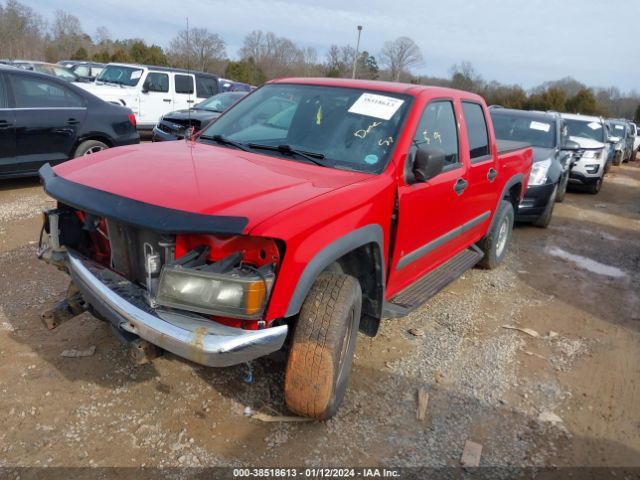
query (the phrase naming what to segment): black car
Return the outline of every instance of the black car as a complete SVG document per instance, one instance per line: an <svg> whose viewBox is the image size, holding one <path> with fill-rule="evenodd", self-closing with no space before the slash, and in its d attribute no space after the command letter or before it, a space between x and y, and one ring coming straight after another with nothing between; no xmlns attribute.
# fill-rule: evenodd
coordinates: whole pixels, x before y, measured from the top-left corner
<svg viewBox="0 0 640 480"><path fill-rule="evenodd" d="M105 102L84 90L63 80L41 73L0 66L0 178L34 175L44 163L56 164L78 156L89 154L111 147L139 143L135 117L129 109Z"/></svg>
<svg viewBox="0 0 640 480"><path fill-rule="evenodd" d="M197 104L191 109L180 110L168 113L163 116L153 130L152 137L152 141L168 141L181 139L185 137L186 130L190 127L197 131L219 116L249 92L227 92L217 94Z"/></svg>
<svg viewBox="0 0 640 480"><path fill-rule="evenodd" d="M545 228L549 225L555 202L562 202L566 193L572 158L572 150L575 146L568 138L567 132L560 115L554 112L538 112L490 107L496 138L502 141L526 142L533 147L533 164L525 196L516 213L516 221L532 222L536 226Z"/></svg>

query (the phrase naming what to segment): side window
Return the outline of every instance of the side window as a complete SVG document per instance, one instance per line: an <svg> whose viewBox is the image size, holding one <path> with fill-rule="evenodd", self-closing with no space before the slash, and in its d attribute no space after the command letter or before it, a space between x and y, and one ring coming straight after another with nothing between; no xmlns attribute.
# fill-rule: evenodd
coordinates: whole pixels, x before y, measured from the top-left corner
<svg viewBox="0 0 640 480"><path fill-rule="evenodd" d="M144 83L150 92L169 92L169 78L168 74L164 73L154 72L149 72Z"/></svg>
<svg viewBox="0 0 640 480"><path fill-rule="evenodd" d="M196 91L197 97L202 98L207 98L212 96L218 93L218 81L215 77L211 77L199 75L196 75Z"/></svg>
<svg viewBox="0 0 640 480"><path fill-rule="evenodd" d="M484 160L490 154L487 125L481 105L469 102L462 102L464 116L467 130L470 152L470 158L472 163Z"/></svg>
<svg viewBox="0 0 640 480"><path fill-rule="evenodd" d="M441 100L437 101L433 101L426 106L419 123L413 140L413 144L418 147L422 145L426 145L439 148L445 153L446 166L460 165L459 149L457 125L454 108L451 101Z"/></svg>
<svg viewBox="0 0 640 480"><path fill-rule="evenodd" d="M69 89L56 83L51 82L44 78L30 77L11 75L11 81L17 108L73 108L84 107L83 99Z"/></svg>
<svg viewBox="0 0 640 480"><path fill-rule="evenodd" d="M183 75L175 74L175 85L176 93L187 94L194 94L194 86L193 77L188 75Z"/></svg>
<svg viewBox="0 0 640 480"><path fill-rule="evenodd" d="M4 79L2 75L0 75L0 108L5 108L7 107L7 103L6 90L4 83Z"/></svg>

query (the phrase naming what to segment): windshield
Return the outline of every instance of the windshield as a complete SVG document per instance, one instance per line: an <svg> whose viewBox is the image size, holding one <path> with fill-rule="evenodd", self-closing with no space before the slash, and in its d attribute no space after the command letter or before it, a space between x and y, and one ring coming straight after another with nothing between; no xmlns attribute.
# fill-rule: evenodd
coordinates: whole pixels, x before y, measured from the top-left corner
<svg viewBox="0 0 640 480"><path fill-rule="evenodd" d="M585 120L565 119L565 124L566 124L569 136L573 136L591 139L604 143L604 130L601 122L595 121Z"/></svg>
<svg viewBox="0 0 640 480"><path fill-rule="evenodd" d="M405 95L325 86L278 84L269 84L259 89L240 102L202 132L202 136L211 138L218 135L265 154L274 155L293 160L306 161L300 156L286 154L282 151L268 151L263 146L280 147L284 146L322 158L322 164L329 167L375 173L381 172L386 165L409 107L411 97ZM254 148L256 144L264 148Z"/></svg>
<svg viewBox="0 0 640 480"><path fill-rule="evenodd" d="M114 84L130 86L136 86L139 82L142 76L143 70L138 68L114 65L108 65L101 71L96 80L98 82L112 83Z"/></svg>
<svg viewBox="0 0 640 480"><path fill-rule="evenodd" d="M510 115L505 113L492 111L491 115L494 127L496 138L500 140L507 140L525 142L530 144L534 147L549 148L554 148L556 144L556 136L554 120L530 116L526 117L519 115Z"/></svg>
<svg viewBox="0 0 640 480"><path fill-rule="evenodd" d="M235 103L241 98L247 94L245 93L222 93L213 96L196 105L194 108L198 109L214 111L215 112L223 112Z"/></svg>
<svg viewBox="0 0 640 480"><path fill-rule="evenodd" d="M611 137L624 138L625 136L626 129L626 125L622 123L612 122L611 123L611 128L610 135Z"/></svg>

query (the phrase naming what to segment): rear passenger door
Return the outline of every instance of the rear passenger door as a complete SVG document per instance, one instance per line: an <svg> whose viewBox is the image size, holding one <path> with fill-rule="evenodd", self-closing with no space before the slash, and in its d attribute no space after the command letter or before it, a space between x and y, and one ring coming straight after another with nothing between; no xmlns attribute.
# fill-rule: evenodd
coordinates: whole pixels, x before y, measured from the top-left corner
<svg viewBox="0 0 640 480"><path fill-rule="evenodd" d="M7 90L4 75L0 73L0 176L9 173L15 160L15 118L13 109L9 108Z"/></svg>
<svg viewBox="0 0 640 480"><path fill-rule="evenodd" d="M149 71L144 81L142 90L140 94L140 114L138 119L138 123L145 125L151 124L155 125L159 120L161 116L169 112L173 109L172 102L172 96L170 92L170 80L169 73Z"/></svg>
<svg viewBox="0 0 640 480"><path fill-rule="evenodd" d="M407 286L428 271L445 261L458 251L460 246L459 236L456 229L462 223L459 211L461 197L455 186L462 181L466 182L467 167L460 154L460 136L458 131L454 103L453 99L434 99L426 105L413 137L412 147L406 158L405 177L398 187L398 206L395 242L389 278L388 290L391 295ZM422 183L413 181L410 174L416 149L423 145L440 149L445 153L446 164L442 172L434 178Z"/></svg>
<svg viewBox="0 0 640 480"><path fill-rule="evenodd" d="M35 171L44 163L49 162L56 163L73 157L78 135L86 116L86 106L83 98L72 90L62 81L56 81L45 76L27 73L23 74L11 72L9 76L15 108L16 156L16 168L21 171Z"/></svg>
<svg viewBox="0 0 640 480"><path fill-rule="evenodd" d="M486 231L486 226L495 208L497 194L494 186L499 174L495 153L495 149L490 139L493 138L493 133L489 128L488 113L482 104L472 100L461 100L461 108L463 120L464 140L463 145L469 158L469 172L468 176L469 184L464 196L464 200L460 205L460 212L470 226L461 239L466 243L476 242L482 236L482 232Z"/></svg>
<svg viewBox="0 0 640 480"><path fill-rule="evenodd" d="M190 74L186 74L174 73L174 82L175 88L173 98L173 104L174 110L185 109L191 108L196 101L194 75Z"/></svg>

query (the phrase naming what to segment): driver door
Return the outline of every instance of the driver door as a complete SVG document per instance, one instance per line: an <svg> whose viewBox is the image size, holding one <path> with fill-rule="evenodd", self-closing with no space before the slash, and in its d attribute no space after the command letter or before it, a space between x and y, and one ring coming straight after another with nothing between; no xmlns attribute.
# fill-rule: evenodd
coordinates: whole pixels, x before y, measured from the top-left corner
<svg viewBox="0 0 640 480"><path fill-rule="evenodd" d="M140 96L140 114L137 122L144 125L149 124L156 125L161 116L172 111L172 96L170 92L169 74L162 72L154 72L150 71L145 78Z"/></svg>
<svg viewBox="0 0 640 480"><path fill-rule="evenodd" d="M412 149L406 157L405 178L398 187L398 206L395 245L393 249L387 292L388 296L392 296L452 256L452 249L456 248L455 230L462 222L459 217L460 194L456 190L456 184L467 176L467 167L460 157L459 139L454 102L449 99L437 99L427 104L414 134ZM439 148L445 153L446 162L443 172L422 184L411 180L411 171L415 150L422 145Z"/></svg>

